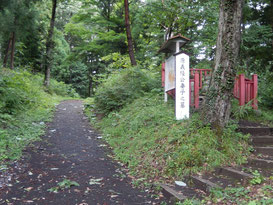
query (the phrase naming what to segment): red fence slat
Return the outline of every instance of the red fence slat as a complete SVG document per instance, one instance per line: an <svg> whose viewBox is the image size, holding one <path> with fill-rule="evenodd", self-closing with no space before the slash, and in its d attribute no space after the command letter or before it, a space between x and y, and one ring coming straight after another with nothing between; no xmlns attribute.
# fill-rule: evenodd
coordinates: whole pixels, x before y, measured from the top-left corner
<svg viewBox="0 0 273 205"><path fill-rule="evenodd" d="M236 76L234 84L234 88L233 93L234 93L234 97L239 100L239 105L242 106L251 101L252 101L252 105L253 109L258 109L257 92L258 94L258 78L257 74L253 74L251 79L249 79L245 78L244 74L240 74L239 76ZM199 108L199 94L201 88L202 90L203 82L203 77L205 80L205 77L211 73L211 69L190 69L190 87L189 85L190 93L190 105L196 107L194 108ZM162 66L162 85L164 88L165 82L165 63L163 63ZM167 92L170 96L175 97L175 89L172 90ZM194 90L192 90L192 82L194 86ZM193 93L193 98L194 98L192 103L192 91Z"/></svg>

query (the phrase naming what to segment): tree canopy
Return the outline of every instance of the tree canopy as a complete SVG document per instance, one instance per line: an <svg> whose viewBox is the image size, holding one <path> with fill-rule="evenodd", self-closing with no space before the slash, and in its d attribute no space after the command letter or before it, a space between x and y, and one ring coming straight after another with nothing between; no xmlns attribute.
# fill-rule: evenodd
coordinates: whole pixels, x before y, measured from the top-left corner
<svg viewBox="0 0 273 205"><path fill-rule="evenodd" d="M126 27L124 1L120 0L59 0L57 4L56 15L52 43L52 58L48 58L51 69L51 75L55 78L73 86L83 97L94 95L96 88L100 81L112 72L130 67L130 61L128 49L128 40L126 36ZM218 30L218 22L220 5L218 0L191 1L183 0L138 0L128 2L132 46L137 65L145 69L159 71L161 62L165 59L163 55L158 53L159 48L168 37L180 33L192 41L184 48L190 55L191 67L208 68L213 68L216 52L216 45ZM0 5L0 53L1 63L6 67L12 67L24 66L35 72L44 72L45 56L47 56L47 40L50 33L50 22L52 10L52 1L40 0L1 0ZM262 76L267 75L266 79L272 79L273 61L273 5L272 0L249 0L244 3L242 23L242 42L239 49L238 65L236 63L236 72L243 72L247 74L255 72Z"/></svg>

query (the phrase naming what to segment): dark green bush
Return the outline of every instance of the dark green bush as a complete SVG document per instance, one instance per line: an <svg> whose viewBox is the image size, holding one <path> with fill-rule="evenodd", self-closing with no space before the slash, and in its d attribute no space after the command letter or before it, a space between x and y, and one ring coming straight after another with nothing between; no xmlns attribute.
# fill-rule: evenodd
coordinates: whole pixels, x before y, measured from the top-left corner
<svg viewBox="0 0 273 205"><path fill-rule="evenodd" d="M76 89L73 89L71 85L68 85L63 82L59 82L53 79L52 79L50 83L50 85L47 89L47 90L50 94L54 94L62 96L79 97L79 96L75 90Z"/></svg>
<svg viewBox="0 0 273 205"><path fill-rule="evenodd" d="M245 162L248 151L248 137L236 132L237 124L229 124L225 130L222 136L218 136L208 125L204 125L198 113L193 114L189 120L175 121L174 106L173 100L165 103L162 95L151 93L135 100L132 103L125 106L118 112L112 112L100 121L94 122L103 131L103 137L112 147L116 157L131 168L131 172L146 178L156 180L166 178L180 178L185 175L202 171L210 170L215 167L233 163L240 163ZM92 99L88 102L92 104ZM91 120L94 115L90 115Z"/></svg>
<svg viewBox="0 0 273 205"><path fill-rule="evenodd" d="M19 72L7 70L4 69L0 71L0 100L1 98L0 107L0 113L14 114L18 111L21 111L26 109L33 105L38 104L41 100L42 96L39 83L38 76L34 76L26 71Z"/></svg>
<svg viewBox="0 0 273 205"><path fill-rule="evenodd" d="M160 88L160 77L153 73L147 70L143 70L138 67L132 67L134 68L129 68L119 71L112 74L101 84L97 90L95 97L95 104L97 111L102 113L107 114L112 111L120 110L125 104L131 103L135 99L140 97L144 95L144 93L149 92L154 89Z"/></svg>
<svg viewBox="0 0 273 205"><path fill-rule="evenodd" d="M269 69L268 71L263 74L264 75L259 75L258 95L258 97L259 95L261 100L258 102L260 103L264 106L271 109L273 108L273 74Z"/></svg>
<svg viewBox="0 0 273 205"><path fill-rule="evenodd" d="M0 72L0 114L7 114L12 115L25 110L36 106L40 106L46 103L48 97L44 90L43 81L43 77L39 75L34 75L25 70L12 71L8 69L2 69ZM56 94L62 96L70 96L74 97L78 95L71 87L61 82L57 82L56 80L52 79L51 84L48 90L50 94Z"/></svg>
<svg viewBox="0 0 273 205"><path fill-rule="evenodd" d="M51 81L51 85L47 93L43 85L43 76L39 75L34 75L25 70L20 69L15 71L0 68L0 144L0 165L7 160L11 160L18 159L21 155L23 148L31 142L39 139L39 138L44 132L45 122L49 121L52 116L54 107L59 101L63 99L60 95L64 96L71 95L77 95L70 87L53 79Z"/></svg>

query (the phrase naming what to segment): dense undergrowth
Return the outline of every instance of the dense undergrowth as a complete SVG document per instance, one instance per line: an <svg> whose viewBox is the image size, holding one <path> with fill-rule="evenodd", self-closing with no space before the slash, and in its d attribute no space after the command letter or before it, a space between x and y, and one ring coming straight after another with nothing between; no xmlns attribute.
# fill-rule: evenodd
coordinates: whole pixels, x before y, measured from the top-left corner
<svg viewBox="0 0 273 205"><path fill-rule="evenodd" d="M177 121L174 112L174 101L170 100L165 104L163 100L163 91L160 87L160 77L156 71L143 70L139 68L127 68L119 72L115 72L105 79L99 87L94 98L85 99L86 112L92 122L97 128L101 130L103 137L112 148L116 158L128 166L131 174L137 176L134 182L140 185L163 181L167 182L174 179L180 179L184 176L188 175L212 170L216 167L220 166L241 164L246 162L252 148L249 144L249 136L237 132L238 124L238 120L248 120L268 125L272 125L272 111L262 103L259 103L259 111L254 111L249 104L245 106L239 106L236 100L232 103L232 114L230 122L223 131L221 136L217 135L211 128L209 124L205 125L198 112L192 110L190 119ZM213 195L210 197L207 201L214 201Z"/></svg>
<svg viewBox="0 0 273 205"><path fill-rule="evenodd" d="M19 158L24 147L31 142L38 139L44 132L45 125L51 118L56 104L66 96L77 97L77 94L68 86L63 83L58 82L54 80L51 81L51 86L46 90L44 89L43 82L43 77L40 75L34 75L25 70L21 70L11 71L12 70L2 68L0 71L0 147L0 163L14 160Z"/></svg>
<svg viewBox="0 0 273 205"><path fill-rule="evenodd" d="M212 169L213 167L228 164L241 163L245 161L248 153L247 137L235 131L236 125L231 123L224 131L223 136L218 136L212 131L210 127L203 124L198 113L193 114L189 120L176 121L174 115L174 106L173 102L167 103L163 103L163 96L155 93L149 93L122 108L119 112L112 112L95 125L102 130L105 139L111 146L117 158L130 167L131 173L142 177L142 180L164 180ZM94 120L96 115L89 111L90 118ZM92 98L86 104L92 104Z"/></svg>
<svg viewBox="0 0 273 205"><path fill-rule="evenodd" d="M270 107L266 106L263 105L265 104L259 103L258 106L259 106L258 110L254 110L251 105L251 101L245 105L243 106L239 106L239 101L234 99L232 103L232 118L233 118L237 120L243 120L251 122L253 122L261 124L268 126L273 126L273 111Z"/></svg>
<svg viewBox="0 0 273 205"><path fill-rule="evenodd" d="M140 69L139 67L135 67L129 68L123 70L119 70L113 73L107 78L103 80L101 85L98 88L96 92L95 97L96 111L104 114L108 114L112 111L117 111L121 109L125 105L130 103L134 100L142 96L146 93L151 91L161 86L160 85L159 76L156 78L157 74L144 69Z"/></svg>

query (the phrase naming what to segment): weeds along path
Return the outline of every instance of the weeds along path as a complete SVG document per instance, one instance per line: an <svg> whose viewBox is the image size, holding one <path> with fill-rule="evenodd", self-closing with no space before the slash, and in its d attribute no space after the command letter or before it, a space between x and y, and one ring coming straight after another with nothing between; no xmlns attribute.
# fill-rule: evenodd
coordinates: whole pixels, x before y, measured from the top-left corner
<svg viewBox="0 0 273 205"><path fill-rule="evenodd" d="M109 153L102 140L98 139L98 134L93 130L88 121L83 114L83 106L82 101L70 100L62 102L58 107L53 122L49 124L47 132L42 141L37 143L33 146L28 147L24 152L24 157L20 162L24 168L13 167L15 176L10 184L0 191L0 204L10 204L14 205L18 204L43 204L70 205L123 204L133 205L136 204L159 204L159 202L149 197L148 194L132 187L130 181L122 167L111 159Z"/></svg>

